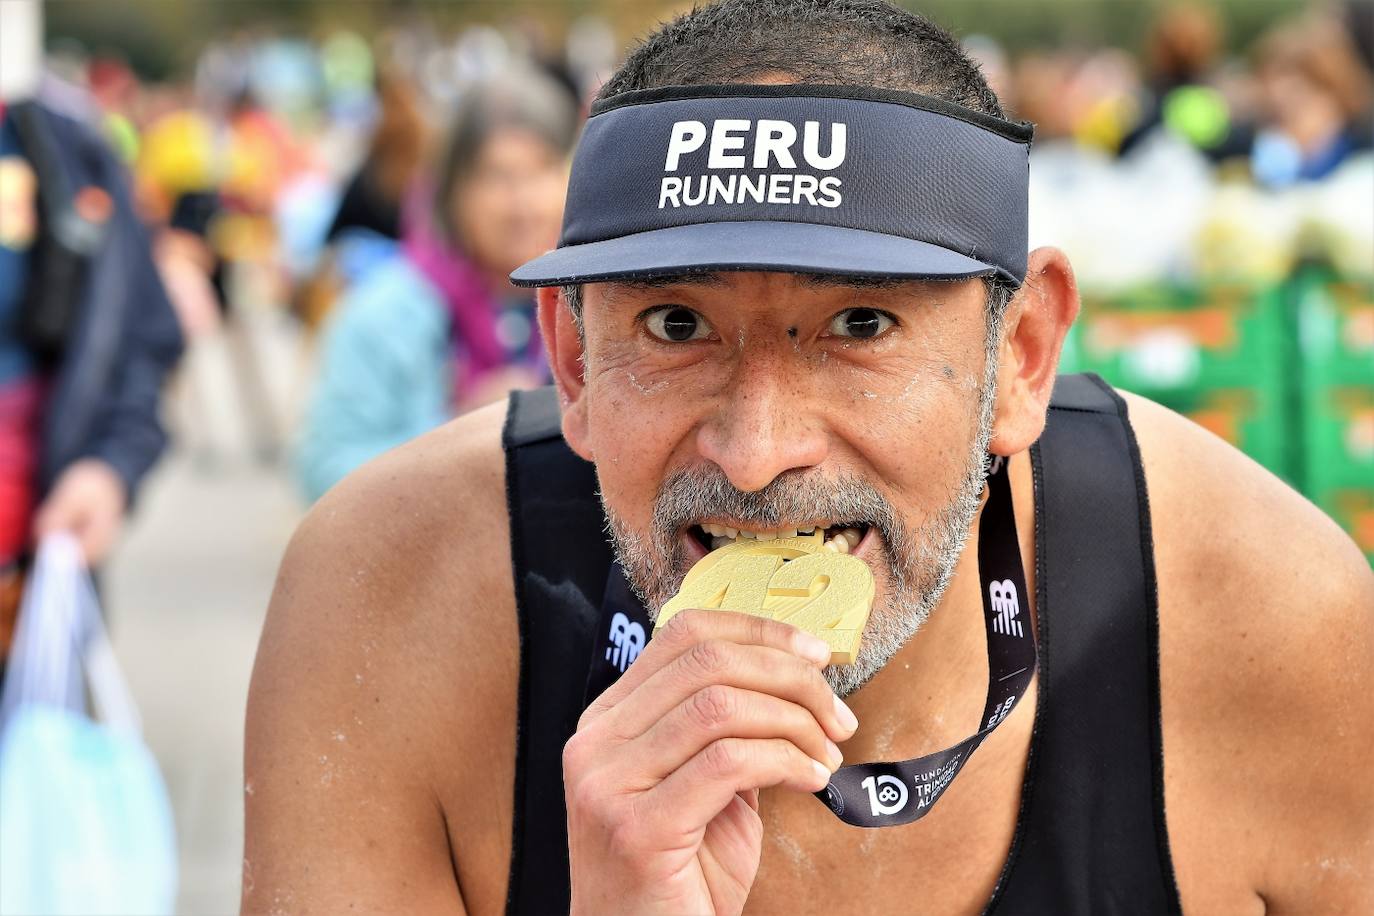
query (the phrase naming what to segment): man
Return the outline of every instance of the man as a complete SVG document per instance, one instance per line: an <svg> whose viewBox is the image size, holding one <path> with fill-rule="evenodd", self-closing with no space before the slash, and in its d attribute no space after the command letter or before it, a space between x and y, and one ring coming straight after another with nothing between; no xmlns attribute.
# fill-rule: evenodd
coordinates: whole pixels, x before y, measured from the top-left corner
<svg viewBox="0 0 1374 916"><path fill-rule="evenodd" d="M1374 794L1364 773L1374 715L1371 571L1335 525L1251 462L1168 411L1085 378L1063 379L1050 407L1059 347L1078 307L1070 266L1057 250L1025 251L1026 128L1009 122L956 42L926 21L874 0L731 0L684 15L647 40L604 88L574 162L561 248L515 272L516 281L540 286L540 318L558 387L459 420L359 472L316 506L287 554L262 642L249 703L244 910L661 913L796 912L1356 912L1374 907ZM643 647L630 586L653 614L696 559L725 538L766 540L820 527L871 566L878 592L856 665L827 667L828 647L786 625L728 612L685 611ZM619 566L599 535L606 520Z"/></svg>
<svg viewBox="0 0 1374 916"><path fill-rule="evenodd" d="M123 169L96 134L35 98L0 100L0 671L12 632L32 544L51 532L70 531L80 543L87 565L98 566L113 546L133 494L167 442L157 415L163 384L183 349L180 330L152 261L148 236L133 210Z"/></svg>

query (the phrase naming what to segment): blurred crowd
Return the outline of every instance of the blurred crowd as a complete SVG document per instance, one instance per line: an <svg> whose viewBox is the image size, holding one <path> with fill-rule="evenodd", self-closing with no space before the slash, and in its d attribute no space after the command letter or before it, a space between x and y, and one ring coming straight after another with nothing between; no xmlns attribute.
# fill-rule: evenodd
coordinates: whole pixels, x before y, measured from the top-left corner
<svg viewBox="0 0 1374 916"><path fill-rule="evenodd" d="M1327 257L1349 274L1367 277L1374 272L1374 209L1358 202L1374 200L1374 82L1374 4L1316 4L1306 15L1274 24L1250 48L1231 50L1222 19L1206 4L1184 3L1162 7L1136 54L1117 48L1030 52L1010 62L996 46L973 38L974 48L1012 110L1038 127L1032 167L1032 243L1053 243L1068 249L1081 281L1091 289L1123 288L1159 278L1278 280L1303 257Z"/></svg>
<svg viewBox="0 0 1374 916"><path fill-rule="evenodd" d="M312 501L359 464L458 413L547 379L531 296L506 282L508 271L556 242L569 154L590 100L623 51L606 21L578 19L559 41L532 22L442 35L415 23L370 36L343 30L312 38L246 32L211 41L180 80L145 81L116 53L50 40L41 82L27 96L7 99L0 128L0 416L0 568L17 569L35 527L85 525L88 554L97 562L142 476L162 446L156 400L182 349L233 331L244 309L276 309L303 328L314 376L293 431L280 435L249 345L236 346L236 373L264 458L286 452L303 496ZM1216 10L1200 2L1163 6L1138 48L1070 47L1008 51L985 34L965 38L1011 113L1038 125L1032 168L1032 237L1068 249L1086 289L1106 289L1164 278L1281 277L1299 260L1319 255L1350 275L1374 276L1374 137L1370 3L1316 4L1296 19L1279 22L1250 47L1234 47Z"/></svg>

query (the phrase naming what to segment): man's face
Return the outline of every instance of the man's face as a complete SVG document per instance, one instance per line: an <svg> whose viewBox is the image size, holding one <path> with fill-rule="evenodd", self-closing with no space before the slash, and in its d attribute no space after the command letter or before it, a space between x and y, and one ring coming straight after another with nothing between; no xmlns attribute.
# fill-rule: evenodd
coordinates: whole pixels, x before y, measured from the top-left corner
<svg viewBox="0 0 1374 916"><path fill-rule="evenodd" d="M586 450L595 461L603 500L622 565L652 614L675 593L689 568L724 536L787 536L795 529L857 530L862 540L850 551L870 565L877 583L877 596L856 665L828 668L827 677L841 695L859 688L910 638L940 597L963 546L982 486L982 466L990 427L994 370L988 356L984 285L980 282L881 282L757 272L729 272L649 284L613 283L588 285L584 297Z"/></svg>

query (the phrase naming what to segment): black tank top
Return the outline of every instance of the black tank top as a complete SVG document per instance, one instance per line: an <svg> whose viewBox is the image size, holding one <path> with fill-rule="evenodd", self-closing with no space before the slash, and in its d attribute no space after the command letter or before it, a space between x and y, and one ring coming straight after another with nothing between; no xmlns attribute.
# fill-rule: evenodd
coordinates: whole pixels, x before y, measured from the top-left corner
<svg viewBox="0 0 1374 916"><path fill-rule="evenodd" d="M1031 451L1035 502L1039 685L1031 748L1013 842L987 914L1159 914L1180 912L1164 819L1158 664L1157 599L1148 503L1139 453L1123 401L1096 376L1064 376L1056 385L1045 432ZM592 465L574 455L561 438L558 405L551 389L513 394L504 436L517 610L521 645L512 855L507 904L508 913L548 914L568 911L570 890L561 753L581 714L592 652L607 641L597 625L613 562Z"/></svg>

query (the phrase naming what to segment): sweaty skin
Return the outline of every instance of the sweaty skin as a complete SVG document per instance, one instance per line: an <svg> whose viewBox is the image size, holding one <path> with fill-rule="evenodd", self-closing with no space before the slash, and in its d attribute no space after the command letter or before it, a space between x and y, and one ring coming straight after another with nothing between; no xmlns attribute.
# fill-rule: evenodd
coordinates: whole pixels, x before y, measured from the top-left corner
<svg viewBox="0 0 1374 916"><path fill-rule="evenodd" d="M284 560L255 668L248 710L244 911L499 913L504 907L510 855L518 653L498 405L459 419L363 468L322 500L303 523ZM918 634L870 683L848 698L857 732L817 689L813 663L786 631L740 630L733 615L686 614L670 640L655 638L623 681L589 710L567 752L575 909L749 912L977 912L988 901L1011 842L1036 703L1029 696L975 754L936 808L912 827L861 831L843 825L806 793L808 767L837 743L846 761L912 758L963 738L980 716L986 673L976 579L976 521L945 596ZM1184 910L1203 913L1374 912L1374 782L1367 775L1374 707L1374 576L1352 543L1313 506L1220 440L1153 403L1127 395L1149 486L1158 574L1166 820ZM912 524L943 499L973 432L972 411L983 361L982 288L976 283L859 289L776 274L741 273L669 288L587 287L586 355L556 292L541 294L541 321L563 397L565 438L596 463L607 501L633 526L647 526L653 493L665 474L689 462L713 462L741 489L757 489L784 472L854 471L879 488ZM1045 248L1031 254L1029 279L1008 310L991 451L1007 456L1023 556L1034 595L1035 545L1028 449L1041 431L1060 346L1078 301L1063 255ZM647 773L643 752L682 753L662 739L700 725L692 711L717 709L716 727L755 728L774 720L776 759L755 754L746 777L763 791L729 787L742 769L692 770L694 791L671 796L669 776L612 793L610 776ZM646 340L635 316L662 302L685 304L705 315L717 337L688 353ZM767 715L750 718L743 707L663 705L763 671L749 659L771 658ZM860 304L893 312L901 331L869 343L825 337L831 315ZM677 849L661 840L706 795L722 805L707 831L683 827ZM654 814L631 830L620 809Z"/></svg>

